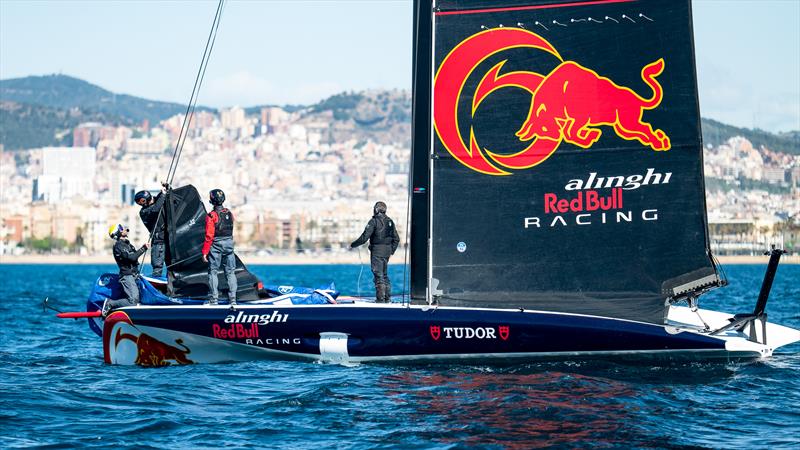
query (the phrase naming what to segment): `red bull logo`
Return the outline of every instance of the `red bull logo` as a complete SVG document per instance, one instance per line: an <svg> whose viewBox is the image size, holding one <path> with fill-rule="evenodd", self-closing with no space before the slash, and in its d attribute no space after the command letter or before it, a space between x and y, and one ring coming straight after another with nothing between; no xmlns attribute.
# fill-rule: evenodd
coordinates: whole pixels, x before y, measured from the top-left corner
<svg viewBox="0 0 800 450"><path fill-rule="evenodd" d="M113 313L106 318L103 335L104 343L104 359L107 364L112 362L112 352L119 348L120 344L125 341L129 341L135 344L136 348L135 364L149 367L165 366L176 364L194 364L187 356L191 352L189 348L183 344L182 339L175 339L176 346L165 343L147 334L139 332L133 327L130 318L122 311ZM125 332L120 328L113 325L119 323L130 325L129 329L139 334Z"/></svg>
<svg viewBox="0 0 800 450"><path fill-rule="evenodd" d="M621 86L574 61L565 61L550 43L535 33L519 28L495 28L475 34L460 43L445 57L437 72L434 82L434 126L439 139L447 150L457 161L473 170L490 175L510 175L509 169L519 170L534 167L549 158L563 141L584 148L589 148L601 138L603 132L609 128L618 136L626 140L636 141L656 151L665 151L671 148L670 139L662 130L654 128L642 118L644 111L658 108L663 98L663 90L656 78L664 71L665 63L661 58L641 69L641 78L653 91L646 99L629 88ZM507 60L499 62L482 77L472 97L471 116L474 116L480 104L495 90L510 87L519 88L531 95L531 105L527 117L515 135L527 146L522 150L512 154L500 154L481 147L471 126L468 138L462 135L458 120L458 106L467 80L479 64L491 56L504 51L519 48L540 49L562 62L547 75L529 71L500 72Z"/></svg>
<svg viewBox="0 0 800 450"><path fill-rule="evenodd" d="M115 338L114 346L118 345L121 341L126 339L135 342L137 347L137 356L134 364L142 366L152 367L167 366L172 364L170 360L177 364L194 364L187 356L190 352L190 349L184 345L180 338L175 341L182 349L162 342L144 333L142 333L137 336L131 334L125 333L118 329Z"/></svg>

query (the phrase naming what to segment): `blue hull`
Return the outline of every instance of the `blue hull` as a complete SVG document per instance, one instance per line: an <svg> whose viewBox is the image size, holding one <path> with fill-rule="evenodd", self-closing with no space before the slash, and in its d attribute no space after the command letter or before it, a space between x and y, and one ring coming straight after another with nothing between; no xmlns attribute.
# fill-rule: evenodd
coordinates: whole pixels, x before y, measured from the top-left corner
<svg viewBox="0 0 800 450"><path fill-rule="evenodd" d="M600 317L541 312L390 305L243 306L233 310L223 306L214 307L172 306L126 308L110 316L104 326L104 344L107 362L111 362L122 337L137 343L136 365L160 365L181 362L175 352L189 362L217 362L228 360L233 361L266 358L296 358L344 361L484 359L533 358L603 355L725 354L725 340L714 337L652 324ZM140 355L149 352L157 355L149 359ZM119 323L128 328L114 331ZM137 332L145 334L145 338L136 337Z"/></svg>

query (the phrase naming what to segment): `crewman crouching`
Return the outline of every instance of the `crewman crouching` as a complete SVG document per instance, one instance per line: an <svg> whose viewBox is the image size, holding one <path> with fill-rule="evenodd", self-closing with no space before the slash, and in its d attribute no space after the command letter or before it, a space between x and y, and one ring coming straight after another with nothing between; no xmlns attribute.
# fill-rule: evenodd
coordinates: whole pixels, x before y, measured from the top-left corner
<svg viewBox="0 0 800 450"><path fill-rule="evenodd" d="M113 255L119 269L119 280L126 298L118 299L109 299L105 301L101 312L104 318L111 310L127 306L131 306L139 304L139 291L136 280L139 274L139 265L138 258L150 247L150 243L145 243L142 247L137 250L128 239L128 235L129 229L121 224L115 224L110 227L108 231L111 238L116 240L113 249Z"/></svg>

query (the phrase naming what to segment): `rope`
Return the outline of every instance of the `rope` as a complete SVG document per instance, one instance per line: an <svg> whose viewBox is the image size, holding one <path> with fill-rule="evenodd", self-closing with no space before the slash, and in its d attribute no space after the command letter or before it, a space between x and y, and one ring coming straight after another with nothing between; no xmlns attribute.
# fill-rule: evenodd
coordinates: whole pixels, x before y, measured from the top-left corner
<svg viewBox="0 0 800 450"><path fill-rule="evenodd" d="M190 98L184 118L181 127L171 162L167 172L166 181L167 186L171 186L175 175L185 141L188 136L188 129L195 112L200 89L202 85L210 57L215 41L221 18L225 0L219 0L214 17L195 80ZM157 228L163 214L163 207L159 212L154 229L150 234L147 242L152 245L153 236ZM148 249L142 254L140 265L143 264L147 254L151 251Z"/></svg>
<svg viewBox="0 0 800 450"><path fill-rule="evenodd" d="M216 38L218 28L220 23L225 0L219 0L215 14L198 70L193 88L181 128L171 163L168 170L166 182L170 185L174 178L182 151L183 146L188 135L188 130L195 111L200 89L203 82L205 73Z"/></svg>
<svg viewBox="0 0 800 450"><path fill-rule="evenodd" d="M358 277L357 286L357 294L358 298L361 298L360 287L361 279L363 271L364 266L363 265L360 249L360 245L359 247L357 247L359 258L359 264L360 268Z"/></svg>

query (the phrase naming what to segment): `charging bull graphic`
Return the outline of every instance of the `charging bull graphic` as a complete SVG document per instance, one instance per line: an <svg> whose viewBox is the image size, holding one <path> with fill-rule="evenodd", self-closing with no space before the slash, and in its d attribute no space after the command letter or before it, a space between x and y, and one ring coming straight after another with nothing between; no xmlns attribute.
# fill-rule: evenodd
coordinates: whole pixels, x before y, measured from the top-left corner
<svg viewBox="0 0 800 450"><path fill-rule="evenodd" d="M133 325L129 317L123 312L114 312L106 318L103 331L104 347L104 358L106 363L112 363L112 353L119 352L119 345L125 341L130 341L136 345L135 365L151 367L168 366L173 364L194 364L187 356L192 351L184 345L181 339L174 341L180 348L167 344L147 334L138 331ZM124 332L123 327L128 330L139 333Z"/></svg>
<svg viewBox="0 0 800 450"><path fill-rule="evenodd" d="M142 333L137 336L131 334L125 333L118 329L115 338L114 346L118 346L121 341L126 339L136 343L137 349L137 356L135 362L136 365L151 367L166 366L171 365L170 360L178 364L192 364L193 362L186 357L191 351L183 344L181 339L176 339L176 344L181 345L182 349L170 345L162 342L144 333Z"/></svg>
<svg viewBox="0 0 800 450"><path fill-rule="evenodd" d="M478 33L461 42L445 58L438 69L434 82L434 126L441 143L456 160L473 170L490 175L510 175L509 169L526 169L538 165L551 156L563 141L584 148L589 148L600 139L604 127L610 127L620 138L637 141L657 152L671 149L670 139L662 130L654 128L642 118L644 111L654 109L660 105L664 92L656 78L663 72L666 63L661 58L641 69L642 80L653 90L648 99L628 88L621 86L574 61L565 61L550 43L535 33L519 28L497 28ZM562 62L547 75L526 71L500 72L507 60L499 62L483 76L474 92L471 111L473 117L481 102L498 89L509 87L521 88L531 95L531 106L527 117L516 134L520 141L529 143L524 149L513 154L498 154L480 146L471 127L467 141L462 136L458 120L458 108L466 80L484 60L503 51L521 48L540 49Z"/></svg>

